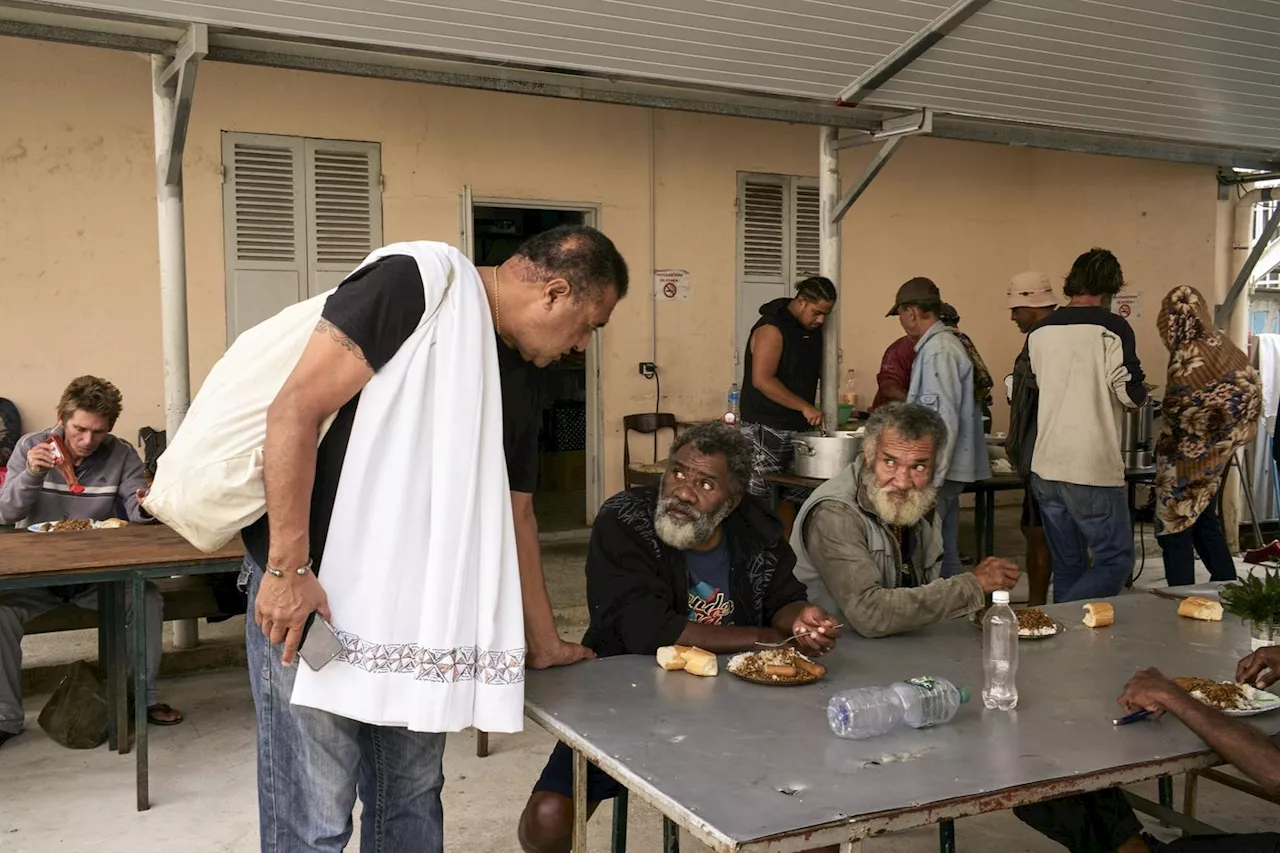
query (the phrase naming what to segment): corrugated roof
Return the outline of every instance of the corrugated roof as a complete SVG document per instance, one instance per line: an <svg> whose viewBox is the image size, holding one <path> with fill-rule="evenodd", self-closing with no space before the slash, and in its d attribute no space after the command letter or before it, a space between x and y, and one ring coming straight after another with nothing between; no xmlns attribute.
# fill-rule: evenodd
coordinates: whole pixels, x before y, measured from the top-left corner
<svg viewBox="0 0 1280 853"><path fill-rule="evenodd" d="M58 5L178 23L205 23L215 30L405 51L706 88L782 96L811 103L832 103L839 91L951 6L948 0L620 0L92 0L75 0ZM1274 153L1280 146L1280 0L1232 0L1229 6L1196 0L994 0L863 102L870 106L934 109L943 113Z"/></svg>

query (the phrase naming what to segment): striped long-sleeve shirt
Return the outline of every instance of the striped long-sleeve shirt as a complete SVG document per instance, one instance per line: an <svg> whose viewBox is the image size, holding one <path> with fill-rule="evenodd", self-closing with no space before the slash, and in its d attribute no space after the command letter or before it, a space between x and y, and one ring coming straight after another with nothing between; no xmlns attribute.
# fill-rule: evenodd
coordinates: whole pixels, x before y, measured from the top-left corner
<svg viewBox="0 0 1280 853"><path fill-rule="evenodd" d="M121 516L131 522L145 522L153 520L142 513L135 492L148 487L142 462L134 449L114 436L108 436L94 453L84 460L76 470L76 476L85 490L80 494L72 494L62 474L53 468L41 477L27 471L27 452L54 434L63 436L62 430L57 427L22 436L8 461L7 474L0 488L0 523L11 524L22 522L29 524L73 518L100 520Z"/></svg>

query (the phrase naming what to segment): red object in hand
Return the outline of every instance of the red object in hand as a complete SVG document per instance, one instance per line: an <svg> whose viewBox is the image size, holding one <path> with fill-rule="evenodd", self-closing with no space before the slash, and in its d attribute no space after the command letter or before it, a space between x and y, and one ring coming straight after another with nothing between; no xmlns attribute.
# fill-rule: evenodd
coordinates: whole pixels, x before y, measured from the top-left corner
<svg viewBox="0 0 1280 853"><path fill-rule="evenodd" d="M72 464L70 460L70 456L64 443L60 437L53 435L49 438L56 460L56 466L67 482L72 494L80 494L84 492L84 488L79 482Z"/></svg>

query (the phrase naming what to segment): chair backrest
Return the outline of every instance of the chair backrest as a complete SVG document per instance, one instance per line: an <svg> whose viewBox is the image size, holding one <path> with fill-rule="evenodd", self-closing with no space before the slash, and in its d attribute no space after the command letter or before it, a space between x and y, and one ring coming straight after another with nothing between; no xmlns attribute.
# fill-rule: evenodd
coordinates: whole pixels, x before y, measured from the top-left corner
<svg viewBox="0 0 1280 853"><path fill-rule="evenodd" d="M624 481L630 469L629 435L632 431L647 435L652 434L654 438L653 462L657 462L658 434L664 430L671 430L673 439L677 430L677 420L674 414L668 413L648 413L627 415L623 417L624 438Z"/></svg>
<svg viewBox="0 0 1280 853"><path fill-rule="evenodd" d="M644 413L624 416L623 421L624 432L634 431L646 434L654 433L664 429L676 430L677 421L675 415L670 413Z"/></svg>

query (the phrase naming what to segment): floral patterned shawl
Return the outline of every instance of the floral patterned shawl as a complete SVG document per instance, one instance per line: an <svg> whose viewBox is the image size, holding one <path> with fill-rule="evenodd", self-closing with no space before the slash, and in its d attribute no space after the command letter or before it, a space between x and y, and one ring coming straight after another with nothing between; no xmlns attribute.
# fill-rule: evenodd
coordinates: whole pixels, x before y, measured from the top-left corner
<svg viewBox="0 0 1280 853"><path fill-rule="evenodd" d="M1166 390L1162 406L1163 424L1156 446L1157 478L1157 514L1166 535L1190 528L1214 499L1235 450L1255 437L1262 409L1261 380L1244 353L1214 327L1207 303L1201 293L1189 286L1178 286L1164 298L1157 321L1159 332L1170 353Z"/></svg>

